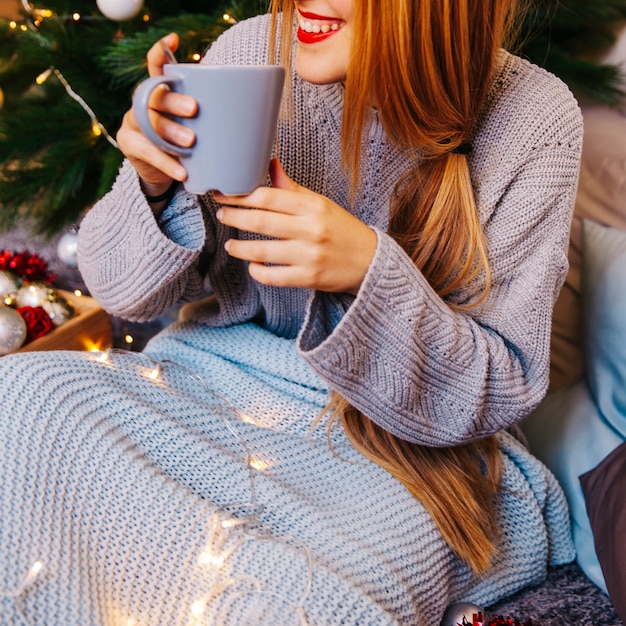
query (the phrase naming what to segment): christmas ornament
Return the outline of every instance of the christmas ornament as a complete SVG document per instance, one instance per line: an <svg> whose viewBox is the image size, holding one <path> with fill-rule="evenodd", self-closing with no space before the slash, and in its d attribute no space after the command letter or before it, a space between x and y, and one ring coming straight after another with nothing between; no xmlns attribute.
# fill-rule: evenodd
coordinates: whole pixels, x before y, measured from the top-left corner
<svg viewBox="0 0 626 626"><path fill-rule="evenodd" d="M484 613L482 608L474 604L467 602L460 602L449 605L439 626L483 626L484 623L483 618Z"/></svg>
<svg viewBox="0 0 626 626"><path fill-rule="evenodd" d="M54 326L57 327L61 325L70 319L75 315L75 307L67 300L57 295L58 296L51 295L48 300L42 303L41 306L48 314Z"/></svg>
<svg viewBox="0 0 626 626"><path fill-rule="evenodd" d="M4 250L0 252L0 270L8 270L14 272L19 277L24 280L35 281L41 281L50 283L54 281L55 276L47 271L47 262L40 257L25 250L19 253L14 253L9 250Z"/></svg>
<svg viewBox="0 0 626 626"><path fill-rule="evenodd" d="M143 0L97 0L98 9L102 12L104 16L114 21L125 21L134 17L140 12L143 7Z"/></svg>
<svg viewBox="0 0 626 626"><path fill-rule="evenodd" d="M26 323L20 314L12 308L4 305L0 305L0 356L6 355L18 349L24 344L27 333L27 327Z"/></svg>
<svg viewBox="0 0 626 626"><path fill-rule="evenodd" d="M31 307L42 306L52 298L54 297L54 291L48 284L40 281L39 281L25 283L18 289L15 300L18 307L31 306Z"/></svg>
<svg viewBox="0 0 626 626"><path fill-rule="evenodd" d="M64 234L59 240L57 246L57 257L66 265L72 268L76 268L78 264L77 261L77 233L75 230L71 230Z"/></svg>
<svg viewBox="0 0 626 626"><path fill-rule="evenodd" d="M17 292L21 281L17 275L13 272L8 270L0 270L0 300L4 300L8 297L13 297Z"/></svg>
<svg viewBox="0 0 626 626"><path fill-rule="evenodd" d="M43 307L21 307L16 310L26 323L27 329L25 343L32 341L49 333L54 327L49 315Z"/></svg>

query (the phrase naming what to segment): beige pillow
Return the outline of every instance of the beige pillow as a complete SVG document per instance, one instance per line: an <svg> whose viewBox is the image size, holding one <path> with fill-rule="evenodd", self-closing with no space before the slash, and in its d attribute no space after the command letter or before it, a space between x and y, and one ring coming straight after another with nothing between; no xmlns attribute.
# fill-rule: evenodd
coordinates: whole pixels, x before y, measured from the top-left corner
<svg viewBox="0 0 626 626"><path fill-rule="evenodd" d="M550 389L554 390L572 383L584 375L584 363L581 336L581 298L580 291L582 219L589 219L604 225L626 230L626 112L598 106L582 107L585 125L580 180L572 228L569 255L570 268L564 286L554 309L551 354L551 374Z"/></svg>

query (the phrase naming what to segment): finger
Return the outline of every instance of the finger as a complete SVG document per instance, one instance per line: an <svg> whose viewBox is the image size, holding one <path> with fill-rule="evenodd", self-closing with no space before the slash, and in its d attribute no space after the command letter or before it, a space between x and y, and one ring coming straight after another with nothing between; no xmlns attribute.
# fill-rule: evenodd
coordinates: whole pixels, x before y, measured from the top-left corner
<svg viewBox="0 0 626 626"><path fill-rule="evenodd" d="M151 92L149 100L149 108L173 116L190 118L196 115L198 110L198 105L196 100L191 96L171 91L164 85L160 85Z"/></svg>
<svg viewBox="0 0 626 626"><path fill-rule="evenodd" d="M285 265L268 265L260 263L251 262L248 267L248 271L251 277L258 282L269 286L280 287L302 287L306 288L310 287L302 282L300 267Z"/></svg>
<svg viewBox="0 0 626 626"><path fill-rule="evenodd" d="M132 161L140 172L141 177L148 182L158 183L167 178L174 178L181 181L186 179L186 170L176 158L162 151L151 142L138 130L131 110L125 116L122 124L117 134L116 139L122 153Z"/></svg>
<svg viewBox="0 0 626 626"><path fill-rule="evenodd" d="M277 189L269 187L258 187L248 195L240 196L224 195L215 191L214 197L217 202L225 206L256 208L268 211L290 215L301 215L308 214L322 208L324 199L320 196L311 192L305 191L303 187L298 186L298 190Z"/></svg>
<svg viewBox="0 0 626 626"><path fill-rule="evenodd" d="M270 162L269 171L271 183L274 188L283 189L294 191L309 191L305 188L300 186L288 176L279 160L276 158L272 158Z"/></svg>
<svg viewBox="0 0 626 626"><path fill-rule="evenodd" d="M280 240L245 240L231 239L225 243L225 248L229 255L235 258L255 263L278 265L296 265L299 261L299 246L293 242Z"/></svg>
<svg viewBox="0 0 626 626"><path fill-rule="evenodd" d="M170 33L155 43L150 49L147 54L147 59L148 71L151 76L161 75L163 73L162 66L170 62L162 46L167 46L173 53L177 50L179 43L179 36L175 33Z"/></svg>
<svg viewBox="0 0 626 626"><path fill-rule="evenodd" d="M297 222L292 215L265 210L245 209L223 206L218 210L216 217L223 224L244 231L280 239L289 239L296 238L300 231L301 226Z"/></svg>
<svg viewBox="0 0 626 626"><path fill-rule="evenodd" d="M171 143L184 147L191 147L195 142L195 133L189 128L164 115L157 111L150 109L148 112L150 122L157 134Z"/></svg>

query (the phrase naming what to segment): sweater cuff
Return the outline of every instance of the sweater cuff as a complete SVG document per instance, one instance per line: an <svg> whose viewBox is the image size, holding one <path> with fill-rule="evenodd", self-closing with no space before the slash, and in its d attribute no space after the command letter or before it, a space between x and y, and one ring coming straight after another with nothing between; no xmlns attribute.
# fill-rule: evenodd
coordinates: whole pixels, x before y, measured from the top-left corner
<svg viewBox="0 0 626 626"><path fill-rule="evenodd" d="M367 335L375 331L375 326L382 322L372 325L372 303L386 297L380 293L381 283L385 283L385 277L389 275L390 266L396 265L396 243L385 233L374 227L377 237L377 246L371 263L356 297L345 294L331 294L323 292L315 292L310 302L303 326L297 339L297 348L307 361L327 360L333 353L338 354L342 352L361 335Z"/></svg>

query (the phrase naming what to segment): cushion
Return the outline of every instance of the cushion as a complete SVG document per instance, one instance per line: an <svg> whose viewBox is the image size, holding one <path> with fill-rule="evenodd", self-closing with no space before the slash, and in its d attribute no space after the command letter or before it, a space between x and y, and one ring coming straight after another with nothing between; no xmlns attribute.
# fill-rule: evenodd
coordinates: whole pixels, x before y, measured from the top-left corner
<svg viewBox="0 0 626 626"><path fill-rule="evenodd" d="M603 226L588 220L582 220L582 269L581 276L583 344L588 376L574 384L551 392L531 415L521 424L531 451L553 471L563 488L570 506L573 534L579 566L595 584L608 592L601 564L596 553L590 517L596 510L588 511L579 477L596 467L626 440L626 231Z"/></svg>
<svg viewBox="0 0 626 626"><path fill-rule="evenodd" d="M586 219L583 224L583 271L582 275L584 348L590 389L602 417L626 439L626 231L602 226Z"/></svg>
<svg viewBox="0 0 626 626"><path fill-rule="evenodd" d="M582 475L580 479L587 506L588 513L594 537L595 550L599 559L609 595L616 610L622 621L626 623L626 558L626 543L623 538L626 534L626 500L624 496L624 484L626 480L626 441L617 448L595 468Z"/></svg>
<svg viewBox="0 0 626 626"><path fill-rule="evenodd" d="M598 464L624 440L603 420L596 407L587 384L582 380L572 386L551 392L530 416L522 422L521 427L528 441L530 451L537 457L553 472L563 489L569 504L572 524L572 533L576 551L576 561L589 579L606 592L607 588L594 546L594 539L579 478Z"/></svg>

